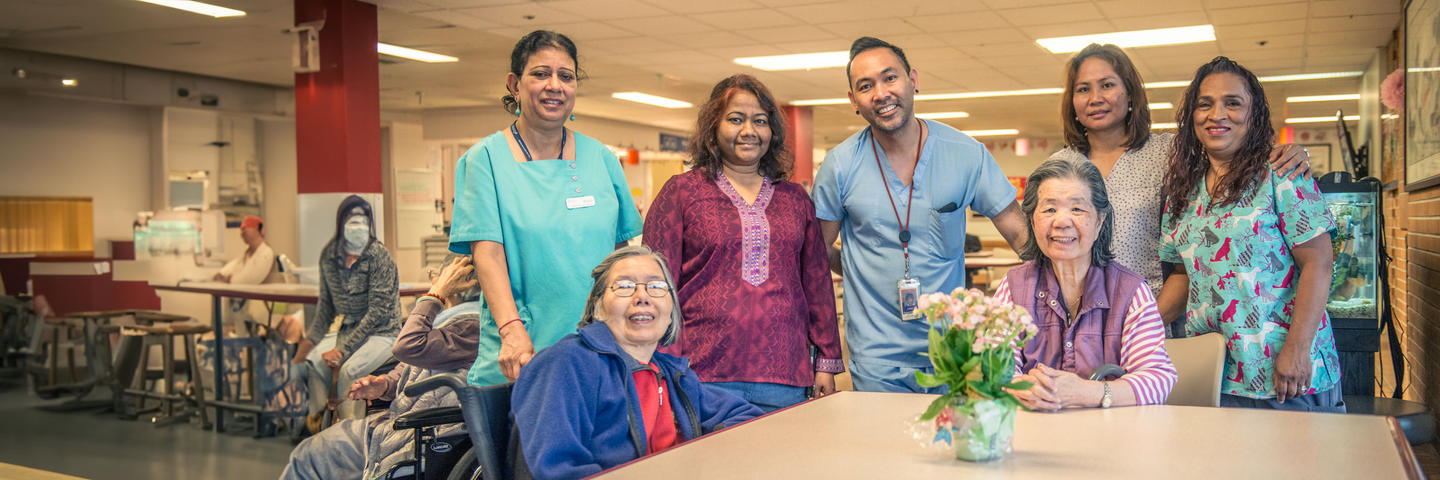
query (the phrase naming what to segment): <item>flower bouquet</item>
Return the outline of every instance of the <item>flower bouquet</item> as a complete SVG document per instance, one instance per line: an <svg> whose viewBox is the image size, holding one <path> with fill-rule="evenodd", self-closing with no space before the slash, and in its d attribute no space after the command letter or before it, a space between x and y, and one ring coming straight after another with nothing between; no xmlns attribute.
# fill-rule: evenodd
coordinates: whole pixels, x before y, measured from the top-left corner
<svg viewBox="0 0 1440 480"><path fill-rule="evenodd" d="M1023 406L1008 390L1023 390L1032 387L1029 382L1015 382L1015 353L1038 331L1030 316L1022 307L994 299L977 290L958 288L950 294L934 293L920 297L918 306L930 322L928 356L935 370L934 374L916 373L917 382L924 387L948 386L948 392L936 399L919 418L921 428L929 432L932 420L934 436L928 441L933 445L952 446L957 459L972 461L998 460L1011 450L1016 409Z"/></svg>

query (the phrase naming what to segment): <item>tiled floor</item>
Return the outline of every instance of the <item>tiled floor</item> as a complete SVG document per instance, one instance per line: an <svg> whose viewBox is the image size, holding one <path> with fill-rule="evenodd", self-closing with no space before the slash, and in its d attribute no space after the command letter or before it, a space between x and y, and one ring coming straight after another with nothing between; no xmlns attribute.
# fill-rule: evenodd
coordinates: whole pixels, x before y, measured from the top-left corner
<svg viewBox="0 0 1440 480"><path fill-rule="evenodd" d="M201 430L197 423L155 428L143 417L138 421L119 420L114 414L85 411L62 413L48 412L35 407L60 402L42 400L10 385L0 393L0 462L91 479L190 478L221 479L266 479L279 477L292 447L286 438L253 439L247 434L222 434Z"/></svg>

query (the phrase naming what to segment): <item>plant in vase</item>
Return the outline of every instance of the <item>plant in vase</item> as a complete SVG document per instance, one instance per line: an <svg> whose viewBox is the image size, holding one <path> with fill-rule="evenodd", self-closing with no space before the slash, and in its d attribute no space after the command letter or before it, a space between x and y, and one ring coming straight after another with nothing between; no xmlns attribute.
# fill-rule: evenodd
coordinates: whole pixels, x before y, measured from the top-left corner
<svg viewBox="0 0 1440 480"><path fill-rule="evenodd" d="M987 461L1001 458L1011 450L1016 409L1024 407L1008 390L1024 390L1032 387L1029 382L1014 382L1016 353L1037 330L1029 314L1022 307L988 297L979 290L958 288L948 295L939 292L919 297L919 307L930 323L928 356L935 370L934 374L916 373L917 382L924 387L948 386L948 391L935 400L920 417L921 422L934 422L935 435L931 442L944 442L954 447L955 458L971 461Z"/></svg>

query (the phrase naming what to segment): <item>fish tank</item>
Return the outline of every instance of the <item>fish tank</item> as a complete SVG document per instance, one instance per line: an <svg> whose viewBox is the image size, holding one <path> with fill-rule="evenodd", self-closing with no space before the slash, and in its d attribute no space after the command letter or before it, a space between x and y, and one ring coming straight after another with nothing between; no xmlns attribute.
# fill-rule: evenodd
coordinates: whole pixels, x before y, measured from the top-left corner
<svg viewBox="0 0 1440 480"><path fill-rule="evenodd" d="M1380 213L1377 208L1378 192L1371 182L1321 183L1320 187L1324 201L1336 223L1336 229L1331 239L1334 256L1334 271L1326 305L1330 317L1338 322L1343 319L1366 326L1377 325L1379 310L1377 299L1379 266L1378 257L1378 226L1377 217Z"/></svg>

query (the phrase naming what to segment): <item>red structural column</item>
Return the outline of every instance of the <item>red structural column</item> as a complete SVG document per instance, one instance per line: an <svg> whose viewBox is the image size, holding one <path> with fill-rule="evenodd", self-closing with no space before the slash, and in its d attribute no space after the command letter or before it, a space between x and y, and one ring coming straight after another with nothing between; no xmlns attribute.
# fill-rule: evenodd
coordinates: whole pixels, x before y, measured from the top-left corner
<svg viewBox="0 0 1440 480"><path fill-rule="evenodd" d="M814 146L813 121L813 107L807 106L782 106L782 112L789 130L789 134L786 142L793 154L794 166L791 180L808 187L812 184L814 173L814 167L813 150Z"/></svg>
<svg viewBox="0 0 1440 480"><path fill-rule="evenodd" d="M375 5L355 0L294 0L296 25L323 23L319 36L321 70L313 73L296 73L295 80L297 165L297 193L382 193L382 179L378 84L377 13Z"/></svg>

